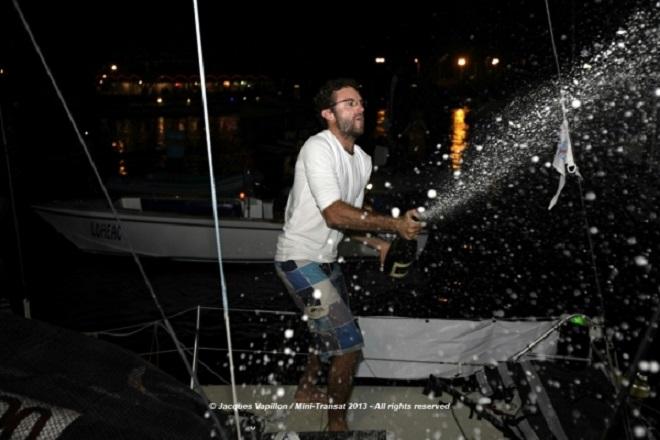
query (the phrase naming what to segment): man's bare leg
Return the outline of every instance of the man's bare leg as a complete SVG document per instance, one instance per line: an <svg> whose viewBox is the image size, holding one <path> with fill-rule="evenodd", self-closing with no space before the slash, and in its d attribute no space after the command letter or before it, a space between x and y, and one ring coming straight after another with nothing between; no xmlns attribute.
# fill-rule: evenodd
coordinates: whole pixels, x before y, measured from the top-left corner
<svg viewBox="0 0 660 440"><path fill-rule="evenodd" d="M328 431L348 431L345 405L349 398L352 391L353 378L361 351L357 351L333 357L330 368L328 380L328 395L330 404L335 404L344 405L344 409L328 409Z"/></svg>
<svg viewBox="0 0 660 440"><path fill-rule="evenodd" d="M328 396L316 386L321 367L321 363L318 355L310 353L305 371L299 382L294 398L295 401L301 403L328 403Z"/></svg>

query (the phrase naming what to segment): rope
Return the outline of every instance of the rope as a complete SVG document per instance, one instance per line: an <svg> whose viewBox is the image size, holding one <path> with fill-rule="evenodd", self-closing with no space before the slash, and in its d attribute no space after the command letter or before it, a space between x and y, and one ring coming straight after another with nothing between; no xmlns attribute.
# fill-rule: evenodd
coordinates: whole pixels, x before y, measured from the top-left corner
<svg viewBox="0 0 660 440"><path fill-rule="evenodd" d="M154 326L160 325L160 321L153 321L142 325L136 329L131 331L124 332L108 331L103 331L88 333L84 333L86 334L95 337L99 335L109 336L116 337L128 337L138 333Z"/></svg>
<svg viewBox="0 0 660 440"><path fill-rule="evenodd" d="M555 62L557 73L558 85L560 88L561 81L561 71L559 62L559 58L554 36L550 10L548 0L545 0L545 3L550 35L551 43ZM562 93L560 89L560 97Z"/></svg>
<svg viewBox="0 0 660 440"><path fill-rule="evenodd" d="M583 215L584 225L586 230L587 240L589 248L591 260L591 265L595 282L598 300L599 300L600 316L602 317L604 326L605 307L603 295L596 263L596 260L593 242L590 232L589 233L590 227L586 212L586 208L583 195L584 193L581 181L578 178L578 183L580 194L581 211Z"/></svg>
<svg viewBox="0 0 660 440"><path fill-rule="evenodd" d="M118 225L121 227L121 221L110 196L105 186L87 145L63 95L52 73L24 15L17 1L13 0L13 4L26 31L35 49L59 99L65 111L75 133L82 147L95 176L97 181ZM135 251L129 236L126 235L128 246L132 256L146 285L154 303L158 309L168 333L172 339L181 358L189 374L192 376L192 368L185 354L181 348L183 346L178 339L175 332L166 316L162 307L156 295L153 287L143 268L141 261ZM221 435L224 437L224 432L217 417L212 413L210 413ZM201 396L208 405L208 398L202 392Z"/></svg>
<svg viewBox="0 0 660 440"><path fill-rule="evenodd" d="M581 206L581 213L583 217L585 230L591 259L591 267L593 274L597 296L599 301L600 313L600 317L603 321L602 324L605 328L605 303L596 262L596 258L592 239L590 233L591 229L584 202L584 191L579 177L578 184ZM548 0L545 0L546 9L550 35L551 42L557 73L557 82L560 99L560 104L563 120L568 128L564 93L561 87L561 72L558 53L553 32L550 9ZM609 349L606 343L606 348L608 359L610 356Z"/></svg>
<svg viewBox="0 0 660 440"><path fill-rule="evenodd" d="M135 328L137 327L141 329L160 323L160 320L154 320L150 321L124 326L107 329L89 332L83 332L83 334L91 336L102 335L106 334L112 336L112 333ZM167 316L167 318L171 320L173 318L182 315L191 311L196 310L196 306L195 308L190 308Z"/></svg>
<svg viewBox="0 0 660 440"><path fill-rule="evenodd" d="M257 314L271 314L289 316L299 316L300 314L299 312L285 311L274 310L268 309L250 309L234 308L230 308L226 311L233 312L249 312ZM219 307L205 306L200 306L201 309L212 310L225 310Z"/></svg>
<svg viewBox="0 0 660 440"><path fill-rule="evenodd" d="M202 98L205 127L205 132L209 169L209 176L211 187L212 204L215 233L215 241L218 257L218 263L221 282L221 290L227 339L232 393L232 397L234 405L234 413L237 438L241 440L239 411L238 410L233 357L229 314L228 307L227 291L222 261L222 256L220 240L220 233L218 216L216 188L213 165L209 123L208 104L206 90L206 81L201 40L198 3L197 0L193 0L197 50Z"/></svg>

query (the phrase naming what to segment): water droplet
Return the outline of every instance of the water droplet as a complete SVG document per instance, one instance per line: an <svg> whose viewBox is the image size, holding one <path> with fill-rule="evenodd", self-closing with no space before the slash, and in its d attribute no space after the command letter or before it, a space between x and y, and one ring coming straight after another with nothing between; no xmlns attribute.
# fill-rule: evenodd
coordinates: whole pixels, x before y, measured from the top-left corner
<svg viewBox="0 0 660 440"><path fill-rule="evenodd" d="M592 191L590 191L585 194L585 200L590 201L592 201L596 199L596 194Z"/></svg>
<svg viewBox="0 0 660 440"><path fill-rule="evenodd" d="M639 255L635 257L635 263L639 266L644 266L648 265L648 258L642 255Z"/></svg>
<svg viewBox="0 0 660 440"><path fill-rule="evenodd" d="M391 209L391 213L392 217L397 218L399 217L401 212L399 208L398 207L394 207Z"/></svg>
<svg viewBox="0 0 660 440"><path fill-rule="evenodd" d="M286 329L284 333L285 338L289 339L293 337L294 333L295 332L291 329Z"/></svg>
<svg viewBox="0 0 660 440"><path fill-rule="evenodd" d="M581 101L578 99L573 99L571 103L572 108L576 109L580 107L581 107Z"/></svg>
<svg viewBox="0 0 660 440"><path fill-rule="evenodd" d="M437 196L437 191L435 189L431 189L427 191L427 197L431 199L436 198Z"/></svg>

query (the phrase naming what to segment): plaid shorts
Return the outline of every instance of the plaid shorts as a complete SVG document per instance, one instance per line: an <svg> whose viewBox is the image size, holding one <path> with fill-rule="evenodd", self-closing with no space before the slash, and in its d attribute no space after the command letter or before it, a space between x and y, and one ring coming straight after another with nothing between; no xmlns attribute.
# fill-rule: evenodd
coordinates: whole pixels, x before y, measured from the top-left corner
<svg viewBox="0 0 660 440"><path fill-rule="evenodd" d="M312 346L325 362L331 356L343 354L359 350L363 345L363 338L360 330L350 310L348 303L348 293L340 266L336 263L320 263L304 260L290 260L282 262L275 262L276 272L285 285L297 306L308 318L308 324L312 338Z"/></svg>

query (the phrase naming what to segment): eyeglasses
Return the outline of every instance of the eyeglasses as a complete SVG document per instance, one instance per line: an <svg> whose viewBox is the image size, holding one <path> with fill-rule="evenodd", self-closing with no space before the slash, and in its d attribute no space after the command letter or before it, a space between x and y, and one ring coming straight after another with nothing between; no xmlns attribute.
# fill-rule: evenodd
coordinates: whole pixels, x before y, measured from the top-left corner
<svg viewBox="0 0 660 440"><path fill-rule="evenodd" d="M328 107L333 107L337 105L342 103L346 103L346 106L350 108L354 108L358 107L358 105L364 108L366 108L367 104L365 100L359 99L361 100L357 100L353 98L347 98L349 99L344 99L333 103Z"/></svg>

